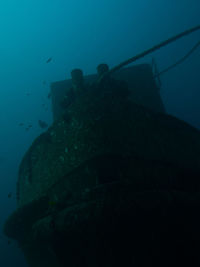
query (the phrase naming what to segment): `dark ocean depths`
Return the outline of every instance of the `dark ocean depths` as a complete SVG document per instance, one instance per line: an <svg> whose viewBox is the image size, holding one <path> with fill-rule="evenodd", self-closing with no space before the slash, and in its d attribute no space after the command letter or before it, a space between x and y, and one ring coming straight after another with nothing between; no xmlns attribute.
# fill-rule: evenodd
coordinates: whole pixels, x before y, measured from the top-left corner
<svg viewBox="0 0 200 267"><path fill-rule="evenodd" d="M76 68L81 68L85 74L91 74L96 72L96 67L99 63L106 62L112 67L129 58L185 30L200 24L199 15L200 1L188 0L177 1L171 0L166 1L150 0L95 0L67 0L31 0L27 1L1 0L0 7L1 42L0 47L0 127L0 190L1 229L6 219L16 208L16 184L19 164L24 154L35 138L45 130L37 121L41 120L50 125L52 122L51 101L48 97L51 82L62 80L69 78L71 69ZM186 60L160 77L161 83L161 95L167 112L183 120L200 129L200 107L199 103L200 95L200 46ZM156 60L159 72L185 56L200 39L200 32L198 31L169 45L135 63L151 63L152 57ZM6 238L1 230L0 240L0 266L5 267L12 266L27 266L22 254L15 241Z"/></svg>

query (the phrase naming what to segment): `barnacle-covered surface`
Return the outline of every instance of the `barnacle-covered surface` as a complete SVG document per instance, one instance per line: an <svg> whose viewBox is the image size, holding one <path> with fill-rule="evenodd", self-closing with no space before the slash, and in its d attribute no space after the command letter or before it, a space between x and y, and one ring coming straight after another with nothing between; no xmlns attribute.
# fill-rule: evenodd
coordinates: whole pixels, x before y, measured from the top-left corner
<svg viewBox="0 0 200 267"><path fill-rule="evenodd" d="M36 139L22 161L19 172L18 191L18 202L20 207L40 197L55 183L61 178L65 176L84 162L99 155L116 154L125 156L129 155L136 156L151 160L158 160L180 164L185 166L199 168L200 164L200 159L199 154L200 148L199 131L187 124L173 117L159 113L154 112L141 106L132 104L128 99L126 91L123 86L118 88L106 88L90 89L85 95L81 96L77 100L66 112L61 119L57 121L44 133ZM95 178L90 181L92 187L98 182Z"/></svg>
<svg viewBox="0 0 200 267"><path fill-rule="evenodd" d="M113 82L113 86L101 86L93 85L81 95L76 100L50 128L35 140L23 159L19 169L18 192L18 208L8 219L5 225L4 231L6 235L17 240L22 248L31 267L45 267L80 266L84 267L149 266L170 266L172 259L176 258L173 262L178 266L184 263L188 264L191 257L198 261L198 254L200 241L199 220L197 215L200 205L200 132L190 125L171 116L153 111L140 105L134 104L129 98L129 92L126 84L119 82Z"/></svg>

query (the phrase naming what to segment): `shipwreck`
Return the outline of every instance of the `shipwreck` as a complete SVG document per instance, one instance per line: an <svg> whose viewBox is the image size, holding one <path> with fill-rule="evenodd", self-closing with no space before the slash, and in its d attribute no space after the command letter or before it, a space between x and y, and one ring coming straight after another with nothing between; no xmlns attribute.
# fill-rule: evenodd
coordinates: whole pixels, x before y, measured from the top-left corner
<svg viewBox="0 0 200 267"><path fill-rule="evenodd" d="M121 68L116 72L110 73L115 81L126 81L130 94L124 94L123 87L104 86L104 76L99 83L95 74L84 77L85 81L92 86L85 94L81 94L68 108L67 113L59 103L71 86L72 80L59 81L51 84L53 124L33 142L21 161L17 186L17 199L18 207L5 223L4 232L10 238L17 240L30 267L60 267L65 266L76 267L157 266L199 266L200 234L200 218L198 213L200 208L200 131L188 124L166 113L152 66L147 63L125 68Z"/></svg>

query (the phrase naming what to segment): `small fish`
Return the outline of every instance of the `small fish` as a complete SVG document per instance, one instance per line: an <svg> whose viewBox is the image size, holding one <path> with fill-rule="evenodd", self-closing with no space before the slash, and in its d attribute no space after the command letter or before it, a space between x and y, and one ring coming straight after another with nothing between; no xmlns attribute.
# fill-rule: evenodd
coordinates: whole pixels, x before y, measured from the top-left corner
<svg viewBox="0 0 200 267"><path fill-rule="evenodd" d="M12 192L9 192L8 194L8 198L11 198L12 196Z"/></svg>
<svg viewBox="0 0 200 267"><path fill-rule="evenodd" d="M47 97L48 97L49 100L51 97L51 93L50 91Z"/></svg>
<svg viewBox="0 0 200 267"><path fill-rule="evenodd" d="M43 129L48 127L48 124L45 122L41 120L38 120L38 122L39 126Z"/></svg>
<svg viewBox="0 0 200 267"><path fill-rule="evenodd" d="M22 126L24 125L24 123L20 123L17 125Z"/></svg>
<svg viewBox="0 0 200 267"><path fill-rule="evenodd" d="M8 243L9 246L11 244L11 240L8 240L7 244Z"/></svg>
<svg viewBox="0 0 200 267"><path fill-rule="evenodd" d="M28 96L30 96L30 93L28 92L25 94Z"/></svg>
<svg viewBox="0 0 200 267"><path fill-rule="evenodd" d="M51 62L52 61L52 57L51 57L47 59L46 62L47 63Z"/></svg>
<svg viewBox="0 0 200 267"><path fill-rule="evenodd" d="M32 128L32 127L31 123L29 126L28 124L28 128Z"/></svg>

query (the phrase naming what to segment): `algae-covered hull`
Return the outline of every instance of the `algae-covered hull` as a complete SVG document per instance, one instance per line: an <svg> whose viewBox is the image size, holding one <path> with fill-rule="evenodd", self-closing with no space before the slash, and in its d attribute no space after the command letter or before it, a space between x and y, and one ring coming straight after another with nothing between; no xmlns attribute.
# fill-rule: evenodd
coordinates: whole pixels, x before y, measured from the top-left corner
<svg viewBox="0 0 200 267"><path fill-rule="evenodd" d="M31 267L84 266L98 267L131 266L180 266L184 263L189 264L193 259L197 267L200 262L198 257L200 234L198 227L199 223L198 212L200 204L200 132L191 126L173 117L133 102L127 89L115 83L115 86L94 86L79 96L73 104L65 111L59 117L48 130L36 139L24 157L21 163L17 188L18 196L18 208L10 217L6 223L4 231L10 237L18 241Z"/></svg>

